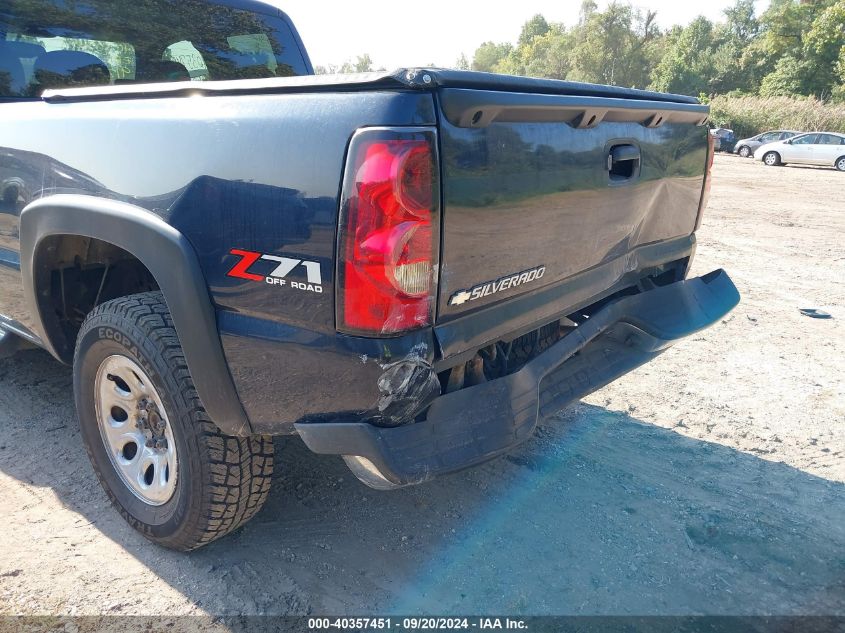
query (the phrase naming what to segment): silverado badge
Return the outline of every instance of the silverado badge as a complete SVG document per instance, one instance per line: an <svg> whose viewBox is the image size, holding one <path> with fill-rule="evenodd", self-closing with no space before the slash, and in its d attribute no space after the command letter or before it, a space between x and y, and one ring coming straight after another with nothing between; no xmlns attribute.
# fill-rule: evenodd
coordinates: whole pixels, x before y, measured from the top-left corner
<svg viewBox="0 0 845 633"><path fill-rule="evenodd" d="M546 271L545 266L540 266L523 272L505 276L494 281L490 281L479 284L467 290L462 290L453 294L448 303L449 306L459 306L472 301L519 286L536 281L542 278Z"/></svg>

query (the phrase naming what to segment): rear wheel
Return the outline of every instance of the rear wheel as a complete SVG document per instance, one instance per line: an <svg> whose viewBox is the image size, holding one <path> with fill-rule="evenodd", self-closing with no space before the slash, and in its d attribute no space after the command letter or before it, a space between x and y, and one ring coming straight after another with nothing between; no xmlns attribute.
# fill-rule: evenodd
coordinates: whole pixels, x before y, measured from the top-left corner
<svg viewBox="0 0 845 633"><path fill-rule="evenodd" d="M837 170L845 172L845 156L841 156L843 157L838 158L836 162L835 161L835 166Z"/></svg>
<svg viewBox="0 0 845 633"><path fill-rule="evenodd" d="M776 152L767 152L763 157L763 161L765 165L770 166L777 166L781 164L781 160L780 155Z"/></svg>
<svg viewBox="0 0 845 633"><path fill-rule="evenodd" d="M747 146L741 146L738 153L740 157L747 158L751 155L751 151L749 147Z"/></svg>
<svg viewBox="0 0 845 633"><path fill-rule="evenodd" d="M273 466L273 443L270 437L233 437L222 434L208 418L195 391L175 329L161 293L155 292L120 298L100 305L87 317L79 334L74 363L74 390L83 441L99 481L123 517L147 538L166 547L185 551L194 549L233 531L257 513L268 496Z"/></svg>

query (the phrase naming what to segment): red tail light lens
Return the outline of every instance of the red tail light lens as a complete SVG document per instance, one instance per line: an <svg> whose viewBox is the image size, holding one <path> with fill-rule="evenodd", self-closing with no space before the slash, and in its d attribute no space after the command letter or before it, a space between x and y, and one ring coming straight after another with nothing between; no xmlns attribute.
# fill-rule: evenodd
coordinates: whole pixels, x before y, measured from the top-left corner
<svg viewBox="0 0 845 633"><path fill-rule="evenodd" d="M365 335L396 334L432 324L439 246L439 189L434 131L428 130L390 130L374 129L358 132L351 142L342 192L338 249L337 318L339 331Z"/></svg>

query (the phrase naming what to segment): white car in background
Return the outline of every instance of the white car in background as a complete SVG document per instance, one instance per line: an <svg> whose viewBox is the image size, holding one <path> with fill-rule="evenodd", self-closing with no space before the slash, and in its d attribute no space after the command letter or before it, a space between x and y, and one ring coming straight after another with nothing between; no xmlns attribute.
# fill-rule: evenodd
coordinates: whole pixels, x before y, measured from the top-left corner
<svg viewBox="0 0 845 633"><path fill-rule="evenodd" d="M761 160L766 166L776 166L790 163L814 165L832 166L845 173L845 134L826 132L814 132L799 135L789 139L764 145L757 149L754 154L755 160Z"/></svg>

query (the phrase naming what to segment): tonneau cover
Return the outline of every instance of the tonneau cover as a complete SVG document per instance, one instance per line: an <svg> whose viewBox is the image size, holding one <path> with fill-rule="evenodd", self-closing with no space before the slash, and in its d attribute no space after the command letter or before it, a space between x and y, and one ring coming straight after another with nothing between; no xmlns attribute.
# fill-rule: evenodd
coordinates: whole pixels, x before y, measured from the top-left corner
<svg viewBox="0 0 845 633"><path fill-rule="evenodd" d="M520 77L488 73L430 68L413 68L382 72L336 75L312 75L279 78L199 82L177 82L153 84L128 84L86 88L47 90L42 97L48 101L85 100L108 100L122 98L162 98L198 94L217 95L257 93L413 89L432 90L440 88L465 88L523 93L630 99L690 104L700 103L696 98L620 87L556 80Z"/></svg>

